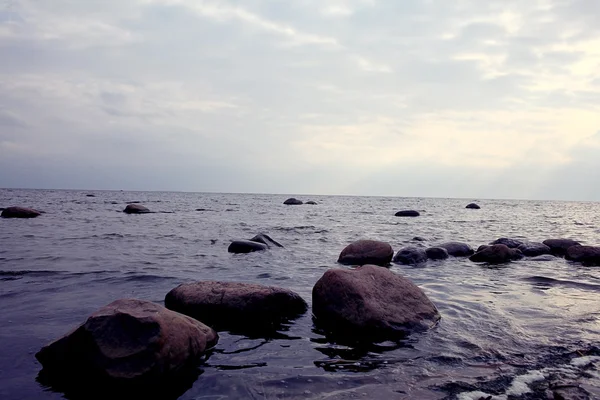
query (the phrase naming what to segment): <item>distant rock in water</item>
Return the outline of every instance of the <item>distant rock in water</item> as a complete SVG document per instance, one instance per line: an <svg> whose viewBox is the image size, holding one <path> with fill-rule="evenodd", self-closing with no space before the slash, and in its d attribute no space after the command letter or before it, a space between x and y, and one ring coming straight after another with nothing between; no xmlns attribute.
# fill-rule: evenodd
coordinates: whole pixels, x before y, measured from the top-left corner
<svg viewBox="0 0 600 400"><path fill-rule="evenodd" d="M471 203L466 206L467 209L480 209L481 207L475 203Z"/></svg>
<svg viewBox="0 0 600 400"><path fill-rule="evenodd" d="M312 205L316 205L318 204L314 201L308 201L305 203L303 204Z"/></svg>
<svg viewBox="0 0 600 400"><path fill-rule="evenodd" d="M151 213L151 211L147 208L138 204L128 204L124 210L123 211L124 213L131 214L140 214Z"/></svg>
<svg viewBox="0 0 600 400"><path fill-rule="evenodd" d="M284 246L272 239L269 235L261 233L259 233L249 240L251 241L264 244L268 247L278 247L283 248Z"/></svg>
<svg viewBox="0 0 600 400"><path fill-rule="evenodd" d="M409 333L430 328L439 320L440 316L435 306L427 297L423 291L409 280L387 269L372 265L366 265L353 269L330 269L317 281L312 292L313 310L316 326L342 339L355 338L373 342L402 337Z"/></svg>
<svg viewBox="0 0 600 400"><path fill-rule="evenodd" d="M525 242L517 247L525 256L530 257L534 257L542 255L551 253L551 248L542 243L536 242Z"/></svg>
<svg viewBox="0 0 600 400"><path fill-rule="evenodd" d="M524 243L520 240L508 238L500 238L490 243L490 245L502 244L510 248L517 248Z"/></svg>
<svg viewBox="0 0 600 400"><path fill-rule="evenodd" d="M1 217L6 218L34 218L40 216L41 212L37 210L29 208L19 207L9 207L2 210Z"/></svg>
<svg viewBox="0 0 600 400"><path fill-rule="evenodd" d="M426 241L428 240L422 237L416 236L417 237L413 237L412 240L415 241L424 242L422 241Z"/></svg>
<svg viewBox="0 0 600 400"><path fill-rule="evenodd" d="M92 391L114 384L120 389L126 388L151 389L161 390L182 375L194 373L203 354L217 343L218 335L214 330L198 321L151 302L132 299L121 299L113 302L103 307L91 315L84 324L65 336L42 348L36 355L43 368L43 373L58 386L70 387L79 385L83 387L91 385L87 390Z"/></svg>
<svg viewBox="0 0 600 400"><path fill-rule="evenodd" d="M573 246L578 246L582 244L574 240L570 239L562 238L557 239L548 239L542 242L544 244L550 248L551 254L559 256L565 256L569 248Z"/></svg>
<svg viewBox="0 0 600 400"><path fill-rule="evenodd" d="M443 248L447 251L450 256L459 257L466 257L471 255L475 253L471 246L465 243L459 242L448 242L435 246Z"/></svg>
<svg viewBox="0 0 600 400"><path fill-rule="evenodd" d="M428 258L426 253L423 249L416 247L406 247L399 250L393 258L392 262L408 265L415 265L426 262Z"/></svg>
<svg viewBox="0 0 600 400"><path fill-rule="evenodd" d="M546 255L542 255L529 258L528 261L552 261L556 260L556 257L554 255L548 254L544 254Z"/></svg>
<svg viewBox="0 0 600 400"><path fill-rule="evenodd" d="M350 265L357 265L374 264L380 266L385 266L389 265L394 254L393 250L390 244L384 242L372 240L358 240L345 247L340 254L338 260L339 263Z"/></svg>
<svg viewBox="0 0 600 400"><path fill-rule="evenodd" d="M449 258L449 254L447 250L445 248L439 247L432 247L425 250L426 254L429 259L434 260L443 260Z"/></svg>
<svg viewBox="0 0 600 400"><path fill-rule="evenodd" d="M483 262L491 264L498 264L505 263L523 258L523 254L517 249L512 249L507 246L503 244L495 244L486 247L471 256L469 259L474 262Z"/></svg>
<svg viewBox="0 0 600 400"><path fill-rule="evenodd" d="M231 243L228 248L228 252L237 254L244 253L249 253L251 252L267 250L269 248L266 244L253 241L249 240L236 240Z"/></svg>
<svg viewBox="0 0 600 400"><path fill-rule="evenodd" d="M578 245L569 247L566 253L565 258L569 260L582 263L586 265L593 265L595 266L600 265L600 247L592 246L585 246Z"/></svg>
<svg viewBox="0 0 600 400"><path fill-rule="evenodd" d="M245 283L213 281L201 281L192 283L183 284L172 290L165 296L165 307L197 319L219 330L232 330L242 332L260 331L277 329L281 323L297 317L307 311L307 304L299 295L290 290L277 287Z"/></svg>
<svg viewBox="0 0 600 400"><path fill-rule="evenodd" d="M93 194L86 194L86 197L97 197Z"/></svg>
<svg viewBox="0 0 600 400"><path fill-rule="evenodd" d="M295 198L290 198L286 200L285 200L283 204L288 205L302 205L303 203L303 202Z"/></svg>
<svg viewBox="0 0 600 400"><path fill-rule="evenodd" d="M416 217L420 216L420 213L418 211L414 210L402 210L395 213L395 216L400 217Z"/></svg>

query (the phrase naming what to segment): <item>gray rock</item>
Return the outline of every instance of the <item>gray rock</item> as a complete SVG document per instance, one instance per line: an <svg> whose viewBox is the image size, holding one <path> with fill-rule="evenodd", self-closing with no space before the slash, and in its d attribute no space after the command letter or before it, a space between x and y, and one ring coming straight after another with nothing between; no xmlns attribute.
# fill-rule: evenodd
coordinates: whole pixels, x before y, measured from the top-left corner
<svg viewBox="0 0 600 400"><path fill-rule="evenodd" d="M534 257L542 255L551 253L551 249L543 243L535 242L525 242L517 247L525 256L530 257Z"/></svg>
<svg viewBox="0 0 600 400"><path fill-rule="evenodd" d="M414 241L418 241L423 242L421 241L426 241L428 240L424 238L419 236L415 236L417 237L413 237L412 240Z"/></svg>
<svg viewBox="0 0 600 400"><path fill-rule="evenodd" d="M308 201L305 203L303 204L312 205L316 205L318 204L314 201Z"/></svg>
<svg viewBox="0 0 600 400"><path fill-rule="evenodd" d="M588 265L600 265L600 247L592 246L580 246L572 246L568 248L565 257L568 261L569 260L582 263Z"/></svg>
<svg viewBox="0 0 600 400"><path fill-rule="evenodd" d="M550 248L551 254L559 256L564 256L567 252L570 247L575 246L581 245L580 243L574 240L570 239L562 238L557 239L548 239L542 242L544 244Z"/></svg>
<svg viewBox="0 0 600 400"><path fill-rule="evenodd" d="M288 205L302 205L303 203L303 202L295 198L290 198L286 200L285 200L283 204Z"/></svg>
<svg viewBox="0 0 600 400"><path fill-rule="evenodd" d="M272 239L269 235L261 233L257 234L257 235L250 239L250 241L256 242L264 244L268 247L270 248L272 247L276 247L283 248L284 246Z"/></svg>
<svg viewBox="0 0 600 400"><path fill-rule="evenodd" d="M137 204L128 204L124 210L123 211L124 213L131 214L141 214L150 213L151 211L147 208L141 205Z"/></svg>
<svg viewBox="0 0 600 400"><path fill-rule="evenodd" d="M459 242L447 242L435 247L440 247L446 249L450 256L459 257L466 257L475 253L471 246L465 243Z"/></svg>
<svg viewBox="0 0 600 400"><path fill-rule="evenodd" d="M542 255L529 258L528 261L551 261L556 260L556 257L550 254L545 254L547 255Z"/></svg>
<svg viewBox="0 0 600 400"><path fill-rule="evenodd" d="M429 259L434 260L441 260L449 258L449 256L448 252L445 248L437 247L432 247L427 249L426 250L426 254Z"/></svg>
<svg viewBox="0 0 600 400"><path fill-rule="evenodd" d="M307 304L299 295L290 290L276 287L234 282L205 281L183 284L172 290L165 296L165 306L170 309L192 317L218 329L246 332L260 331L276 329L281 323L294 318L306 312Z"/></svg>
<svg viewBox="0 0 600 400"><path fill-rule="evenodd" d="M415 247L406 247L399 250L393 258L392 262L408 265L414 265L426 262L428 258L426 253L423 249Z"/></svg>
<svg viewBox="0 0 600 400"><path fill-rule="evenodd" d="M267 250L269 248L266 244L254 241L246 240L238 240L231 243L228 248L228 252L237 254L244 253L249 253L251 252Z"/></svg>
<svg viewBox="0 0 600 400"><path fill-rule="evenodd" d="M523 254L517 249L512 249L507 246L503 244L494 244L483 249L472 255L469 259L474 262L483 262L491 264L498 264L505 263L523 258Z"/></svg>
<svg viewBox="0 0 600 400"><path fill-rule="evenodd" d="M36 355L46 374L55 382L68 386L78 385L81 381L107 384L134 385L140 388L159 388L179 376L196 370L197 365L203 354L217 343L218 335L214 330L198 321L151 302L132 299L121 299L113 302L103 307L91 315L86 322L65 336L42 348Z"/></svg>
<svg viewBox="0 0 600 400"><path fill-rule="evenodd" d="M414 210L403 210L395 213L395 216L400 217L416 217L420 216L420 213L418 211Z"/></svg>
<svg viewBox="0 0 600 400"><path fill-rule="evenodd" d="M9 207L2 210L1 217L6 218L33 218L37 217L41 215L40 211L29 208L19 207Z"/></svg>
<svg viewBox="0 0 600 400"><path fill-rule="evenodd" d="M481 207L475 203L471 203L466 206L467 209L480 209Z"/></svg>
<svg viewBox="0 0 600 400"><path fill-rule="evenodd" d="M313 311L318 327L328 332L343 338L349 335L375 342L391 338L403 336L411 332L430 328L439 320L440 316L435 306L427 297L423 291L409 280L387 269L371 265L365 265L355 269L333 269L326 272L317 282L312 290Z"/></svg>
<svg viewBox="0 0 600 400"><path fill-rule="evenodd" d="M385 266L389 265L394 254L393 250L390 244L384 242L372 240L358 240L345 247L340 254L337 262L348 265L358 265L373 264L381 266Z"/></svg>
<svg viewBox="0 0 600 400"><path fill-rule="evenodd" d="M515 239L507 238L500 238L490 243L490 245L502 244L505 245L510 248L517 248L524 243L523 242L523 241Z"/></svg>

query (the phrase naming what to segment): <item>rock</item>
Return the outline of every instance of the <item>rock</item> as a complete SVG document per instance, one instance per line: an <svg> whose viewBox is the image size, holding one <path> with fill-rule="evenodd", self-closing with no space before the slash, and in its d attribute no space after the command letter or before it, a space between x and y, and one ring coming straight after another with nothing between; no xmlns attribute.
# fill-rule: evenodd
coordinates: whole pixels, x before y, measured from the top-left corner
<svg viewBox="0 0 600 400"><path fill-rule="evenodd" d="M278 328L280 324L296 317L306 312L307 304L299 295L289 289L245 283L212 281L201 281L192 283L183 284L172 290L165 296L165 306L170 309L198 319L218 329L246 332L270 330Z"/></svg>
<svg viewBox="0 0 600 400"><path fill-rule="evenodd" d="M481 207L475 203L471 203L466 206L467 209L480 209Z"/></svg>
<svg viewBox="0 0 600 400"><path fill-rule="evenodd" d="M588 265L600 265L600 247L592 246L586 246L576 245L568 248L565 257L568 261L569 260L582 263Z"/></svg>
<svg viewBox="0 0 600 400"><path fill-rule="evenodd" d="M507 246L503 244L494 244L483 249L472 255L469 259L474 262L485 262L491 264L498 264L505 263L523 258L522 253L517 249L512 249Z"/></svg>
<svg viewBox="0 0 600 400"><path fill-rule="evenodd" d="M423 242L421 241L426 241L428 240L422 237L416 236L415 238L414 236L412 240L414 241L418 241Z"/></svg>
<svg viewBox="0 0 600 400"><path fill-rule="evenodd" d="M523 242L520 246L516 247L526 256L530 257L534 257L542 255L551 253L551 249L543 243L535 242Z"/></svg>
<svg viewBox="0 0 600 400"><path fill-rule="evenodd" d="M283 248L284 246L274 240L269 236L265 234L260 233L258 234L249 240L251 241L264 244L268 247L278 247Z"/></svg>
<svg viewBox="0 0 600 400"><path fill-rule="evenodd" d="M30 208L18 207L9 207L2 210L1 217L6 218L34 218L40 216L41 212Z"/></svg>
<svg viewBox="0 0 600 400"><path fill-rule="evenodd" d="M128 204L124 210L123 211L124 213L131 214L139 214L150 213L151 211L147 208L138 204Z"/></svg>
<svg viewBox="0 0 600 400"><path fill-rule="evenodd" d="M567 251L571 246L575 246L582 245L578 242L570 239L560 238L558 239L548 239L542 242L544 244L550 248L551 254L559 256L564 256L567 252Z"/></svg>
<svg viewBox="0 0 600 400"><path fill-rule="evenodd" d="M556 259L556 257L552 255L548 254L544 255L542 255L534 257L529 258L528 261L552 261Z"/></svg>
<svg viewBox="0 0 600 400"><path fill-rule="evenodd" d="M359 240L352 243L343 249L338 259L339 263L350 265L356 265L373 264L381 266L387 266L391 261L394 254L392 247L388 243L372 240Z"/></svg>
<svg viewBox="0 0 600 400"><path fill-rule="evenodd" d="M43 368L44 375L53 383L69 388L80 385L90 391L105 389L107 385L118 385L121 390L124 386L138 388L142 390L161 390L170 383L187 374L197 375L197 365L203 354L217 343L218 335L214 330L198 321L151 302L131 299L121 299L104 306L89 317L86 322L70 333L42 348L36 355Z"/></svg>
<svg viewBox="0 0 600 400"><path fill-rule="evenodd" d="M308 201L305 203L303 204L312 205L316 205L318 204L314 201Z"/></svg>
<svg viewBox="0 0 600 400"><path fill-rule="evenodd" d="M285 200L283 204L288 205L302 205L303 203L303 202L295 198L290 198L286 200Z"/></svg>
<svg viewBox="0 0 600 400"><path fill-rule="evenodd" d="M523 244L523 242L519 240L515 239L505 238L500 238L490 243L490 245L502 244L505 245L510 248L518 248L519 246Z"/></svg>
<svg viewBox="0 0 600 400"><path fill-rule="evenodd" d="M489 245L481 245L477 248L476 253L481 251L491 246Z"/></svg>
<svg viewBox="0 0 600 400"><path fill-rule="evenodd" d="M440 247L446 249L450 256L459 257L465 257L474 254L474 251L471 246L465 243L459 242L447 242L435 247Z"/></svg>
<svg viewBox="0 0 600 400"><path fill-rule="evenodd" d="M395 216L400 217L415 217L420 216L420 213L418 211L414 210L401 210L403 211L398 211L395 215Z"/></svg>
<svg viewBox="0 0 600 400"><path fill-rule="evenodd" d="M237 254L242 253L248 253L258 251L266 250L269 248L266 244L253 241L245 240L238 240L231 243L228 248L228 252Z"/></svg>
<svg viewBox="0 0 600 400"><path fill-rule="evenodd" d="M440 260L447 259L449 256L448 252L445 248L437 247L432 247L427 249L426 250L426 254L429 259L434 260Z"/></svg>
<svg viewBox="0 0 600 400"><path fill-rule="evenodd" d="M415 265L421 263L426 262L428 257L426 253L423 249L415 247L406 247L399 250L393 258L393 262L408 265Z"/></svg>
<svg viewBox="0 0 600 400"><path fill-rule="evenodd" d="M86 197L97 197L93 194L86 194Z"/></svg>
<svg viewBox="0 0 600 400"><path fill-rule="evenodd" d="M375 342L391 338L401 337L413 331L431 328L441 318L436 308L423 291L409 280L387 269L371 265L365 265L355 269L329 269L317 282L312 290L313 310L317 326L334 335L339 334L343 339L350 335Z"/></svg>

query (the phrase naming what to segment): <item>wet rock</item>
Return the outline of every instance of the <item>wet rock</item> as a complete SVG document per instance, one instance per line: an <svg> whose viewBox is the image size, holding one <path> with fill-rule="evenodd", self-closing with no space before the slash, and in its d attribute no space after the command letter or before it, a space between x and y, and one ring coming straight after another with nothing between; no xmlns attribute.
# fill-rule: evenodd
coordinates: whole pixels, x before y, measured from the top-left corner
<svg viewBox="0 0 600 400"><path fill-rule="evenodd" d="M318 204L314 201L308 201L305 203L303 204L312 205L316 205Z"/></svg>
<svg viewBox="0 0 600 400"><path fill-rule="evenodd" d="M435 247L440 247L446 249L450 256L459 257L466 257L475 253L471 246L465 243L459 242L447 242Z"/></svg>
<svg viewBox="0 0 600 400"><path fill-rule="evenodd" d="M528 261L551 261L556 260L556 257L550 254L545 254L547 255L542 255L529 258Z"/></svg>
<svg viewBox="0 0 600 400"><path fill-rule="evenodd" d="M491 246L489 245L480 245L475 252L476 252L476 253L481 251Z"/></svg>
<svg viewBox="0 0 600 400"><path fill-rule="evenodd" d="M551 249L543 243L535 242L525 242L517 247L525 256L530 257L534 257L542 255L551 253Z"/></svg>
<svg viewBox="0 0 600 400"><path fill-rule="evenodd" d="M247 240L238 240L231 243L228 248L228 252L237 254L244 253L248 253L258 251L266 250L269 248L266 244L258 242Z"/></svg>
<svg viewBox="0 0 600 400"><path fill-rule="evenodd" d="M445 248L437 247L432 247L427 249L426 250L426 254L429 259L434 260L440 260L447 259L449 256L448 252Z"/></svg>
<svg viewBox="0 0 600 400"><path fill-rule="evenodd" d="M285 200L283 204L288 205L302 205L303 203L303 202L295 198L290 198L286 200Z"/></svg>
<svg viewBox="0 0 600 400"><path fill-rule="evenodd" d="M574 240L570 239L562 238L557 239L548 239L542 242L544 244L550 248L551 254L559 256L564 256L567 252L570 247L575 246L581 245L580 243Z"/></svg>
<svg viewBox="0 0 600 400"><path fill-rule="evenodd" d="M217 343L219 337L214 330L198 321L151 302L132 299L121 299L108 304L91 315L86 322L67 335L44 347L35 356L42 365L44 375L52 382L65 387L88 384L104 388L105 385L134 386L140 389L161 388L188 373L197 374L197 365L203 354Z"/></svg>
<svg viewBox="0 0 600 400"><path fill-rule="evenodd" d="M294 318L306 312L307 304L299 295L289 289L245 283L213 281L201 281L192 283L183 284L172 290L165 296L165 306L170 309L195 318L217 329L230 330L245 332L270 330L278 328L281 323Z"/></svg>
<svg viewBox="0 0 600 400"><path fill-rule="evenodd" d="M39 211L34 209L21 207L9 207L2 210L1 217L6 218L33 218L38 217L42 213Z"/></svg>
<svg viewBox="0 0 600 400"><path fill-rule="evenodd" d="M581 387L575 382L570 383L566 382L553 382L550 386L550 390L552 390L552 398L555 400L592 400L593 397L588 391Z"/></svg>
<svg viewBox="0 0 600 400"><path fill-rule="evenodd" d="M365 265L355 269L333 269L326 272L317 282L312 290L313 310L318 327L334 335L339 334L343 337L353 336L375 342L389 338L400 337L412 331L428 329L438 321L440 316L435 306L427 297L422 290L407 279L387 269L371 265Z"/></svg>
<svg viewBox="0 0 600 400"><path fill-rule="evenodd" d="M270 248L272 247L276 247L283 248L284 246L274 240L268 235L266 234L260 233L258 234L249 240L251 241L264 244L268 247Z"/></svg>
<svg viewBox="0 0 600 400"><path fill-rule="evenodd" d="M139 214L150 213L151 211L147 208L141 205L137 204L128 204L124 210L123 211L124 213L131 214Z"/></svg>
<svg viewBox="0 0 600 400"><path fill-rule="evenodd" d="M517 248L524 243L520 240L508 238L500 238L490 243L490 245L502 244L510 248Z"/></svg>
<svg viewBox="0 0 600 400"><path fill-rule="evenodd" d="M505 263L523 258L523 254L517 249L512 249L507 246L503 244L494 244L483 249L472 255L469 259L474 262L483 262L491 264L498 264Z"/></svg>
<svg viewBox="0 0 600 400"><path fill-rule="evenodd" d="M412 240L415 241L424 242L422 241L426 241L428 240L422 237L416 236L417 237L413 237Z"/></svg>
<svg viewBox="0 0 600 400"><path fill-rule="evenodd" d="M568 248L565 257L568 261L569 260L582 263L588 265L600 265L600 247L592 246L586 246L576 245Z"/></svg>
<svg viewBox="0 0 600 400"><path fill-rule="evenodd" d="M471 203L466 206L467 209L480 209L481 207L475 203Z"/></svg>
<svg viewBox="0 0 600 400"><path fill-rule="evenodd" d="M426 253L423 249L415 247L406 247L399 250L393 258L392 262L408 265L414 265L426 262L428 258Z"/></svg>
<svg viewBox="0 0 600 400"><path fill-rule="evenodd" d="M339 263L350 265L356 265L373 264L381 266L387 266L391 261L394 254L392 247L388 243L372 240L359 240L352 243L342 250L338 259Z"/></svg>
<svg viewBox="0 0 600 400"><path fill-rule="evenodd" d="M416 217L420 216L420 213L418 211L414 210L403 210L395 213L395 216L400 217Z"/></svg>
<svg viewBox="0 0 600 400"><path fill-rule="evenodd" d="M86 194L86 197L97 197L93 194Z"/></svg>

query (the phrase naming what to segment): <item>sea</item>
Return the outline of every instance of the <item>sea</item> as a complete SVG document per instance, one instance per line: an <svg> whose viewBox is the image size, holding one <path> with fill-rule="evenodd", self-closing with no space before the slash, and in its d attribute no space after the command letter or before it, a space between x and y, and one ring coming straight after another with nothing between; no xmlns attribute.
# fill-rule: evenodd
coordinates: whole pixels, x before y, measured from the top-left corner
<svg viewBox="0 0 600 400"><path fill-rule="evenodd" d="M442 314L439 324L427 332L415 333L400 341L349 345L331 342L315 329L310 309L312 286L330 268L351 268L337 264L338 255L347 244L362 238L389 242L396 251L407 246L429 247L448 241L463 241L475 248L501 237L540 241L551 238L572 238L584 244L600 245L600 203L551 201L298 195L0 189L0 208L16 205L34 208L45 212L36 219L0 219L0 398L5 400L79 398L64 394L38 378L41 367L34 355L40 348L80 325L95 310L119 298L137 298L163 304L166 293L181 283L202 280L238 281L283 287L297 291L309 304L309 311L271 337L247 337L220 331L220 341L201 367L197 379L180 395L181 399L546 399L561 393L571 399L600 398L600 267L584 266L559 258L527 259L496 266L474 263L463 257L411 266L392 264L389 269L408 278L424 290ZM229 254L227 249L232 240L249 239L260 232L266 233L285 247L247 254ZM129 216L121 211L130 202L138 202L156 213ZM286 206L283 201L292 196L318 205ZM394 217L397 210L416 209L421 215L415 218ZM473 200L482 207L478 210L464 208Z"/></svg>

